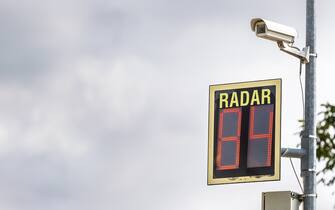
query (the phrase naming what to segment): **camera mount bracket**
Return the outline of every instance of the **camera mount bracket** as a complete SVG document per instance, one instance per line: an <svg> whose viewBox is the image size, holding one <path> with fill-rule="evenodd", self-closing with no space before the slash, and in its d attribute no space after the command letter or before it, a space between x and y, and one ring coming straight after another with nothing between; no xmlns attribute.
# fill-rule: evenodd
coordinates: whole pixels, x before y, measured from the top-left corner
<svg viewBox="0 0 335 210"><path fill-rule="evenodd" d="M286 43L282 41L278 41L277 43L280 50L289 54L300 59L303 64L309 63L309 57L311 56L310 52L310 48L309 46L305 47L301 50L298 48Z"/></svg>

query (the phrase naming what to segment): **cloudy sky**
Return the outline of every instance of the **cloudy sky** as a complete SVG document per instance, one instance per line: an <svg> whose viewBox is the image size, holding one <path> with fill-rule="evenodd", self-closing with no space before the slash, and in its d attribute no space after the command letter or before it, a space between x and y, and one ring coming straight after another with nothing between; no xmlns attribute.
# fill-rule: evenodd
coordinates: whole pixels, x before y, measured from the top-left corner
<svg viewBox="0 0 335 210"><path fill-rule="evenodd" d="M300 192L296 179L287 159L282 159L282 179L278 182L206 186L208 94L209 85L262 79L283 78L282 146L294 147L300 141L296 133L300 127L297 120L302 118L302 107L298 76L298 60L279 51L274 43L256 38L250 29L249 22L252 17L262 17L296 27L300 34L295 45L303 48L305 37L305 1L273 0L237 0L233 1L221 0L94 0L64 0L52 1L32 0L28 1L0 0L0 7L0 105L0 209L11 210L136 210L185 210L260 209L261 191L291 190ZM335 92L331 90L335 74L332 67L335 31L334 0L319 0L317 4L317 30L318 42L317 83L318 105L328 101L335 104ZM331 189L318 186L318 209L331 209L334 199L331 195ZM295 160L295 166L299 168L299 162Z"/></svg>

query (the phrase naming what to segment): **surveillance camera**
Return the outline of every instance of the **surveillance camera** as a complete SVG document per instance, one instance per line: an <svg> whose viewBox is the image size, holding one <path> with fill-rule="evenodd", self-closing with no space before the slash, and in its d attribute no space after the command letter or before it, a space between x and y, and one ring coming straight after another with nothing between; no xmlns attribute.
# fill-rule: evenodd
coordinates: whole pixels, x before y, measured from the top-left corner
<svg viewBox="0 0 335 210"><path fill-rule="evenodd" d="M252 31L255 31L256 35L259 37L270 40L278 42L282 42L289 43L289 44L293 43L296 36L297 36L297 32L294 28L277 23L267 20L259 18L255 18L251 20L251 27Z"/></svg>
<svg viewBox="0 0 335 210"><path fill-rule="evenodd" d="M310 53L310 49L308 45L301 50L293 45L295 37L297 36L297 32L294 28L260 18L255 18L251 20L251 27L252 31L255 31L256 35L259 37L277 42L277 44L281 51L285 52L300 59L302 63L308 63L310 55L317 56Z"/></svg>

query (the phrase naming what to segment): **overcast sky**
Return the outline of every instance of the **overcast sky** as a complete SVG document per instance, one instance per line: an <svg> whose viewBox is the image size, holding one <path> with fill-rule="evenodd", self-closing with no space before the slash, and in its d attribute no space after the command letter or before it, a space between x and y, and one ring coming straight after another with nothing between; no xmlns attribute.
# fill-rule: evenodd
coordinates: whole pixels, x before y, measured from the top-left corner
<svg viewBox="0 0 335 210"><path fill-rule="evenodd" d="M298 119L302 118L301 96L298 77L298 60L278 50L275 43L258 39L250 29L250 18L262 17L295 27L300 32L296 45L303 48L305 37L305 1L301 0L233 0L121 0L85 0L31 1L0 0L0 108L0 209L13 210L199 210L245 209L259 210L261 206L261 191L291 190L300 192L296 179L287 159L282 159L282 180L277 182L207 186L207 142L208 96L209 85L274 78L283 78L282 129L282 147L294 147L300 142L296 133L299 129ZM331 0L319 0L317 4L317 83L318 105L328 101L335 104L333 59L335 46L334 10L335 2ZM331 195L331 189L318 186L318 210L331 209L335 199ZM299 169L299 161L294 160L295 166Z"/></svg>

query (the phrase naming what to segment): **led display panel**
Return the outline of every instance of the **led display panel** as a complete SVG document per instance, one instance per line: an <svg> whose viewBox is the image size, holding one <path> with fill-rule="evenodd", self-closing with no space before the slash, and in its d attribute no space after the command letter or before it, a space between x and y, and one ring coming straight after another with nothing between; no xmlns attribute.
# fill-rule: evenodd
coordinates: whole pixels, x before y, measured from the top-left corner
<svg viewBox="0 0 335 210"><path fill-rule="evenodd" d="M281 97L281 79L269 80L219 85L212 85L210 86L208 151L208 184L220 184L263 181L280 180L280 131Z"/></svg>

